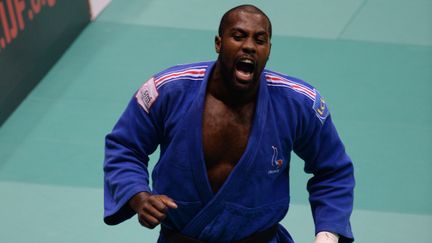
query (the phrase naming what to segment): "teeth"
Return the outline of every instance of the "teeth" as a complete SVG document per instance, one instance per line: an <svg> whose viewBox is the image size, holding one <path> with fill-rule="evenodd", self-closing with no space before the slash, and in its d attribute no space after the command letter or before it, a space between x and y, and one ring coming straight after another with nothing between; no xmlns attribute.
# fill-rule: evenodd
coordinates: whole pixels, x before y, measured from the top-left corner
<svg viewBox="0 0 432 243"><path fill-rule="evenodd" d="M242 59L242 62L250 64L253 64L253 61L248 59L244 59L243 61Z"/></svg>

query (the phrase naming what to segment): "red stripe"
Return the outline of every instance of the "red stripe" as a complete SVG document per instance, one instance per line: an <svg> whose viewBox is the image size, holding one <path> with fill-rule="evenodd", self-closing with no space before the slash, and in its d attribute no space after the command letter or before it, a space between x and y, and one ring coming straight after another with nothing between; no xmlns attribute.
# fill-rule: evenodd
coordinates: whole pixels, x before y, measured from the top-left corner
<svg viewBox="0 0 432 243"><path fill-rule="evenodd" d="M294 82L280 77L268 75L265 76L271 80L279 81L288 85L293 89L297 90L301 90L305 92L312 97L315 98L316 95L315 92L314 92L308 88L305 87L300 84L294 83Z"/></svg>
<svg viewBox="0 0 432 243"><path fill-rule="evenodd" d="M202 70L190 70L179 72L169 74L161 77L155 81L156 85L158 85L162 82L168 79L173 78L180 76L195 75L204 75L205 73L205 69L200 69Z"/></svg>
<svg viewBox="0 0 432 243"><path fill-rule="evenodd" d="M292 85L293 89L297 89L305 91L307 93L313 97L315 97L315 93L312 91L308 89L295 84Z"/></svg>

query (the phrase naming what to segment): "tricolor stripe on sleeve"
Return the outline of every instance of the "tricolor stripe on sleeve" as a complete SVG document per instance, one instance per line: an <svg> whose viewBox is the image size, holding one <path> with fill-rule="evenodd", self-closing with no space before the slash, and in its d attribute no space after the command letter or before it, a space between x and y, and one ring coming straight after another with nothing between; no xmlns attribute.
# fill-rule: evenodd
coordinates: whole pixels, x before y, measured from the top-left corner
<svg viewBox="0 0 432 243"><path fill-rule="evenodd" d="M207 68L207 66L197 66L193 67L190 67L173 71L165 73L164 73L155 79L155 84L157 89L168 83L185 78L189 80L202 80L202 79L205 75Z"/></svg>
<svg viewBox="0 0 432 243"><path fill-rule="evenodd" d="M302 94L308 98L313 102L312 108L315 112L315 116L316 115L323 125L329 114L328 108L323 98L321 97L319 92L315 89L306 86L298 82L291 80L280 75L274 73L266 72L265 75L267 81L267 85L270 86L281 87L285 87L290 89L298 93Z"/></svg>
<svg viewBox="0 0 432 243"><path fill-rule="evenodd" d="M303 94L314 102L316 98L316 93L315 89L312 89L304 85L273 73L266 73L265 75L267 82L268 86L285 87L289 88L296 92Z"/></svg>

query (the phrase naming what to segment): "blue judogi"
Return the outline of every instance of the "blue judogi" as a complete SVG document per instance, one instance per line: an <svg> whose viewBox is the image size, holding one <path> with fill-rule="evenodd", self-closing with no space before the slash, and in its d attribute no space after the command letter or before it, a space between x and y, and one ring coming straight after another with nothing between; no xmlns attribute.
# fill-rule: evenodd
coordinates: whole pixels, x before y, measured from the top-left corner
<svg viewBox="0 0 432 243"><path fill-rule="evenodd" d="M307 184L316 231L328 231L338 233L350 243L353 237L349 220L352 211L354 182L353 167L333 124L325 102L316 89L303 81L267 70L262 72L254 118L246 150L226 181L216 194L212 192L207 176L202 144L202 118L207 81L215 62L203 62L172 67L154 76L141 87L129 104L111 133L107 135L104 167L105 175L104 193L105 205L105 223L117 224L131 217L135 214L127 205L128 200L138 192L145 191L157 194L164 194L175 200L179 208L170 210L162 224L185 235L208 242L228 242L241 239L280 222L287 213L290 200L289 181L289 164L292 150L305 161L305 172L314 174ZM160 144L160 157L152 172L153 188L149 187L148 156L155 151ZM272 242L293 242L287 231L280 225L278 233ZM164 242L163 236L158 242Z"/></svg>

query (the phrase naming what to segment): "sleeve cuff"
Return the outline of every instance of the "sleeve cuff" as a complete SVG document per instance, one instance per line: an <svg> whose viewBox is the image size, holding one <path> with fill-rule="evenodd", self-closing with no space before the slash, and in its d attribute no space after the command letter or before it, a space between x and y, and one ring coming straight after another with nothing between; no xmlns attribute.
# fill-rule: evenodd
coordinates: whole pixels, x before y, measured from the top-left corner
<svg viewBox="0 0 432 243"><path fill-rule="evenodd" d="M315 234L317 235L320 232L331 232L339 235L339 243L350 243L354 241L354 238L352 233L350 224L348 222L348 225L328 224L320 224L316 226L316 230Z"/></svg>
<svg viewBox="0 0 432 243"><path fill-rule="evenodd" d="M140 192L152 192L147 188L142 188L138 189L132 190L127 194L117 203L112 207L110 207L106 205L105 209L104 218L104 222L108 225L116 225L134 216L136 213L129 207L128 202L133 196Z"/></svg>

